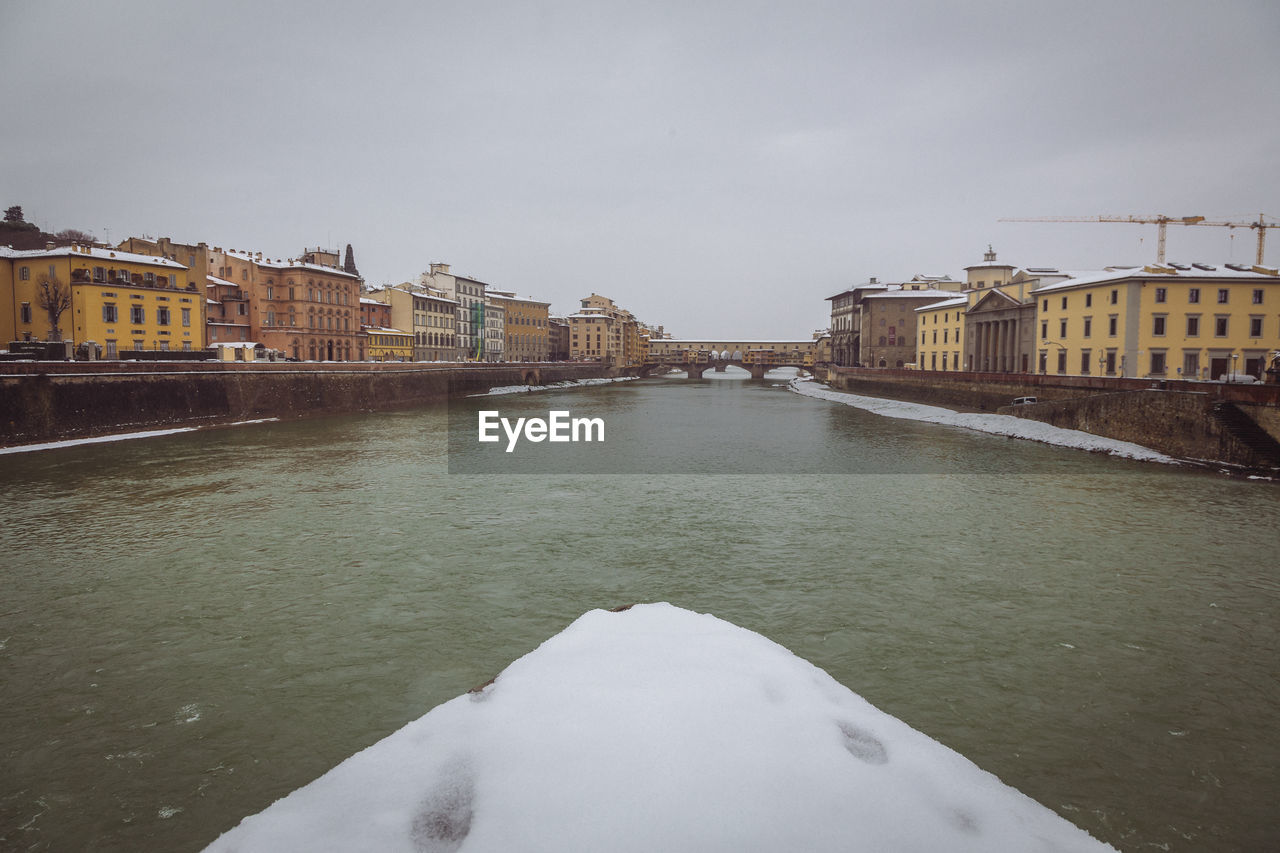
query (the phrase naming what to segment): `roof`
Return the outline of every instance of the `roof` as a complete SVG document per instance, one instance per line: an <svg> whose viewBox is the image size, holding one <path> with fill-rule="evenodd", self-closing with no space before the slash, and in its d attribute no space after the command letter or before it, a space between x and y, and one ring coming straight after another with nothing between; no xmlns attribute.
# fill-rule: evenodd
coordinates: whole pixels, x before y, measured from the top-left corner
<svg viewBox="0 0 1280 853"><path fill-rule="evenodd" d="M360 276L345 272L340 268L304 262L292 258L285 261L263 257L259 257L255 254L231 250L225 250L224 254L253 263L261 267L277 269L298 269L309 270L329 275L334 275L360 281Z"/></svg>
<svg viewBox="0 0 1280 853"><path fill-rule="evenodd" d="M926 290L913 290L897 289L879 293L868 294L866 299L907 298L951 298L956 296L956 292L930 289Z"/></svg>
<svg viewBox="0 0 1280 853"><path fill-rule="evenodd" d="M967 305L968 299L967 295L963 295L938 302L916 307L914 310L918 312L939 309L944 309L956 307L961 307Z"/></svg>
<svg viewBox="0 0 1280 853"><path fill-rule="evenodd" d="M1275 268L1237 264L1216 265L1199 263L1190 265L1166 263L1162 266L1155 265L1126 267L1109 267L1103 270L1074 273L1072 278L1048 284L1033 290L1033 294L1139 278L1149 280L1178 281L1228 280L1245 281L1280 281L1280 271Z"/></svg>
<svg viewBox="0 0 1280 853"><path fill-rule="evenodd" d="M12 258L47 258L69 256L102 260L112 260L151 265L183 270L189 269L184 265L164 257L139 254L111 249L74 244L69 246L62 246L51 249L17 250L7 247L0 247L0 254Z"/></svg>
<svg viewBox="0 0 1280 853"><path fill-rule="evenodd" d="M889 284L880 283L869 283L857 285L846 289L834 295L825 298L826 301L832 300L844 295L860 290L884 290L889 288Z"/></svg>

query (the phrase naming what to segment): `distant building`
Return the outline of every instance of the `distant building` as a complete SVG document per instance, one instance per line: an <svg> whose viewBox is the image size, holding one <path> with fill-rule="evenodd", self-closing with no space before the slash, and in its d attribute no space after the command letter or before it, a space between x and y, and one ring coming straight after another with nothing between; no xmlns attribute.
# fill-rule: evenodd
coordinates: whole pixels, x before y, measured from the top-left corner
<svg viewBox="0 0 1280 853"><path fill-rule="evenodd" d="M574 360L602 361L621 366L641 364L646 356L648 344L641 341L642 326L630 312L616 305L613 300L594 293L581 301L581 310L568 316L570 339L570 358Z"/></svg>
<svg viewBox="0 0 1280 853"><path fill-rule="evenodd" d="M491 302L504 308L504 346L505 360L512 362L542 362L550 360L549 325L549 303L518 297L512 292L489 290L488 295Z"/></svg>
<svg viewBox="0 0 1280 853"><path fill-rule="evenodd" d="M386 326L411 333L413 341L411 361L461 361L461 353L457 341L456 328L458 303L435 288L406 282L400 285L370 290L365 298L389 304L392 317Z"/></svg>
<svg viewBox="0 0 1280 853"><path fill-rule="evenodd" d="M433 288L456 302L455 317L455 332L459 360L486 361L485 342L485 296L486 286L483 282L452 274L448 263L431 263L429 270L419 275L419 283L425 287Z"/></svg>
<svg viewBox="0 0 1280 853"><path fill-rule="evenodd" d="M568 361L570 357L570 328L569 323L565 318L551 317L548 320L548 345L550 361Z"/></svg>

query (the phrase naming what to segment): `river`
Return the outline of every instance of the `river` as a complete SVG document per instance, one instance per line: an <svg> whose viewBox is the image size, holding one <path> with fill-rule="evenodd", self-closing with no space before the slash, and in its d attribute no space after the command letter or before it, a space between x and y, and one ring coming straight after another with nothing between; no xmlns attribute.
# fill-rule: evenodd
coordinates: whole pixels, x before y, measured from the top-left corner
<svg viewBox="0 0 1280 853"><path fill-rule="evenodd" d="M19 850L197 850L240 821L440 703L480 684L591 608L659 600L714 614L778 641L865 697L1120 849L1245 851L1280 847L1280 684L1278 673L1280 486L890 418L791 393L779 377L757 382L733 373L694 382L671 378L472 400L419 410L278 422L0 456L0 552L4 557L0 634L4 768L0 776L0 848ZM526 417L561 409L604 420L604 444L524 445L511 454L467 440L480 407ZM540 473L550 460L569 473Z"/></svg>

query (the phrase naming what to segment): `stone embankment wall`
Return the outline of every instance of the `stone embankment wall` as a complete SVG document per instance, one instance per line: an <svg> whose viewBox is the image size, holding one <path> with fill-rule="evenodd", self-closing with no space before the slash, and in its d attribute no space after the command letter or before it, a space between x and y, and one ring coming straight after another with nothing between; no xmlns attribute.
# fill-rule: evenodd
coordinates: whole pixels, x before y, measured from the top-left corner
<svg viewBox="0 0 1280 853"><path fill-rule="evenodd" d="M829 369L826 380L832 387L849 392L971 410L1000 412L1142 445L1181 459L1205 460L1267 470L1278 465L1275 449L1251 445L1232 433L1214 413L1215 403L1230 403L1264 433L1280 442L1280 385L1242 385L1121 378L939 372L848 368ZM1011 407L1012 399L1023 396L1037 396L1037 404Z"/></svg>
<svg viewBox="0 0 1280 853"><path fill-rule="evenodd" d="M449 395L476 392L507 385L538 384L619 375L621 371L597 363L559 363L497 365L328 363L324 364L260 363L17 362L0 365L0 446L108 434L134 430L263 418L404 408L447 399Z"/></svg>

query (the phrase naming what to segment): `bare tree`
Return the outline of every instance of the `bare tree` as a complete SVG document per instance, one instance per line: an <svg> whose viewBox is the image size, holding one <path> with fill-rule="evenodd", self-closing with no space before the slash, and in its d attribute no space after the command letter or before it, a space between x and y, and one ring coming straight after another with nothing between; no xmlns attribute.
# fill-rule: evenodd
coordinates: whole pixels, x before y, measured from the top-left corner
<svg viewBox="0 0 1280 853"><path fill-rule="evenodd" d="M96 238L91 234L82 230L73 228L59 231L55 235L58 241L62 241L81 244L90 245L94 243Z"/></svg>
<svg viewBox="0 0 1280 853"><path fill-rule="evenodd" d="M62 334L59 326L60 318L64 312L72 308L72 291L69 285L63 282L57 277L42 272L38 277L36 283L38 302L41 308L46 311L50 322L49 340L55 342L62 340Z"/></svg>

